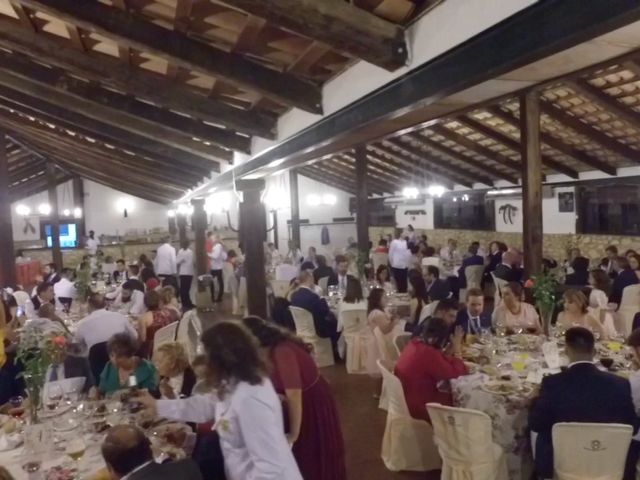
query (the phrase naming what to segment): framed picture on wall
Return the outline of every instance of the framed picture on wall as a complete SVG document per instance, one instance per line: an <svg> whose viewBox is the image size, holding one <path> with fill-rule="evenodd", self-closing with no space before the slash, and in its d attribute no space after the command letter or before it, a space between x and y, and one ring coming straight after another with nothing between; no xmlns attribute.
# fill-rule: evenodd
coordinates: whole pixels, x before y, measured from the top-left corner
<svg viewBox="0 0 640 480"><path fill-rule="evenodd" d="M558 194L559 208L559 212L563 212L567 213L575 211L575 199L574 192L563 192Z"/></svg>

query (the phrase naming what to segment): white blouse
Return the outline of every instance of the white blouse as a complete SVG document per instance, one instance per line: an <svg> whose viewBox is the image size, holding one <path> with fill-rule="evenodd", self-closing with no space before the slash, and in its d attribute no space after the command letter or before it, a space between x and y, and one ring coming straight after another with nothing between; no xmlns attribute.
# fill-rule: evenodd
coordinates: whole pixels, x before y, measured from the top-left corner
<svg viewBox="0 0 640 480"><path fill-rule="evenodd" d="M245 382L239 382L231 392L221 399L214 394L196 395L186 399L174 400L157 400L157 410L159 416L176 421L204 423L215 419L214 428L220 436L220 441L225 464L226 475L229 480L303 480L285 435L281 403L269 379L265 379L261 385L251 385Z"/></svg>
<svg viewBox="0 0 640 480"><path fill-rule="evenodd" d="M609 302L607 296L604 291L594 288L590 290L589 299L589 306L592 308L606 309Z"/></svg>

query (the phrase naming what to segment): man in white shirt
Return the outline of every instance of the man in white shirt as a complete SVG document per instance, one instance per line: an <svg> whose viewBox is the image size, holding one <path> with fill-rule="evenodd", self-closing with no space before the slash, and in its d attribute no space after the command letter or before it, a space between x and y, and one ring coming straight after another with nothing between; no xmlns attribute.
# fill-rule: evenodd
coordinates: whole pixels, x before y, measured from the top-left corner
<svg viewBox="0 0 640 480"><path fill-rule="evenodd" d="M104 296L100 294L92 294L88 301L89 315L83 319L78 323L75 335L75 341L86 346L87 353L95 344L106 342L114 335L120 333L127 333L134 338L138 336L136 331L125 316L119 313L106 310L106 305Z"/></svg>
<svg viewBox="0 0 640 480"><path fill-rule="evenodd" d="M68 311L72 302L76 297L76 288L74 284L71 280L73 273L72 269L64 268L61 273L61 277L59 281L54 284L54 291L57 302L65 309Z"/></svg>
<svg viewBox="0 0 640 480"><path fill-rule="evenodd" d="M390 243L388 257L394 279L396 283L396 287L399 293L406 293L408 286L408 268L411 256L411 253L405 240L401 238L401 233L399 230L396 234L396 238Z"/></svg>
<svg viewBox="0 0 640 480"><path fill-rule="evenodd" d="M216 298L215 293L215 284L212 282L212 300L219 303L222 302L224 290L223 270L224 262L227 257L227 255L221 242L218 235L215 234L210 238L213 245L211 252L209 253L211 274L214 280L218 279L218 293Z"/></svg>
<svg viewBox="0 0 640 480"><path fill-rule="evenodd" d="M275 277L276 281L285 281L289 282L298 276L299 272L298 267L294 266L291 258L287 257L284 261L275 268Z"/></svg>
<svg viewBox="0 0 640 480"><path fill-rule="evenodd" d="M86 241L86 248L90 256L95 256L97 253L98 248L100 244L100 242L96 239L95 238L95 233L92 229L89 233L89 237Z"/></svg>
<svg viewBox="0 0 640 480"><path fill-rule="evenodd" d="M118 294L113 303L113 309L123 315L132 315L136 316L140 315L146 311L146 308L144 304L144 293L135 287L134 283L130 280L122 285Z"/></svg>
<svg viewBox="0 0 640 480"><path fill-rule="evenodd" d="M156 268L156 274L162 278L170 276L174 276L177 274L176 255L175 249L169 242L169 238L166 238L163 244L158 248L154 264Z"/></svg>
<svg viewBox="0 0 640 480"><path fill-rule="evenodd" d="M180 298L182 305L184 311L194 308L194 306L191 300L190 293L194 272L194 256L193 251L189 248L191 243L187 240L184 240L181 245L181 248L177 254L176 261L180 283Z"/></svg>

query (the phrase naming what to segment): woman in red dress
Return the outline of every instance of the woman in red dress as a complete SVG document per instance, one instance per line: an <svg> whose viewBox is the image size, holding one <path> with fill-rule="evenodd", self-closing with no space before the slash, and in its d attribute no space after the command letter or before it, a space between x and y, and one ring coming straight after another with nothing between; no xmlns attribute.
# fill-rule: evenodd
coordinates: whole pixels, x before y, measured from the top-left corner
<svg viewBox="0 0 640 480"><path fill-rule="evenodd" d="M288 421L288 438L304 480L346 480L344 444L336 405L328 383L319 373L306 345L296 336L257 317L248 317L242 321L253 333L267 352L272 364L271 380L278 394L285 397L285 417Z"/></svg>

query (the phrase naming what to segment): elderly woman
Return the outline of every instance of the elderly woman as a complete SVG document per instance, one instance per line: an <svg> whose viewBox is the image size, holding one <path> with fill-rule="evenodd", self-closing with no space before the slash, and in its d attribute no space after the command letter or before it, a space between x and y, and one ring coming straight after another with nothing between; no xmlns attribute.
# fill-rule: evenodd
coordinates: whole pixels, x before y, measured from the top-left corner
<svg viewBox="0 0 640 480"><path fill-rule="evenodd" d="M194 387L196 383L196 377L194 372L190 366L188 358L184 348L179 342L170 342L158 346L153 356L153 363L156 368L160 378L159 387L159 393L163 399L173 399L187 397L191 396Z"/></svg>
<svg viewBox="0 0 640 480"><path fill-rule="evenodd" d="M492 320L494 328L501 326L512 332L516 332L525 330L531 333L539 333L541 330L539 315L533 306L523 301L523 287L517 282L510 282L502 288L502 303L494 310Z"/></svg>
<svg viewBox="0 0 640 480"><path fill-rule="evenodd" d="M162 306L160 294L154 290L145 292L144 301L147 311L138 318L138 333L139 339L142 343L141 352L144 358L150 358L153 352L153 344L155 333L160 329L176 321L174 312L168 308Z"/></svg>
<svg viewBox="0 0 640 480"><path fill-rule="evenodd" d="M580 290L570 289L563 294L564 311L559 313L557 321L557 325L566 330L575 326L581 326L591 330L597 336L601 339L605 339L607 335L603 326L600 321L590 314L588 310L588 302L587 298Z"/></svg>
<svg viewBox="0 0 640 480"><path fill-rule="evenodd" d="M134 375L136 379L138 388L145 389L152 391L157 389L158 385L157 374L156 369L152 363L136 355L138 348L136 340L126 333L115 334L108 342L107 347L109 357L109 361L100 375L99 387L98 388L102 395L109 394L128 387L128 380L130 376Z"/></svg>

